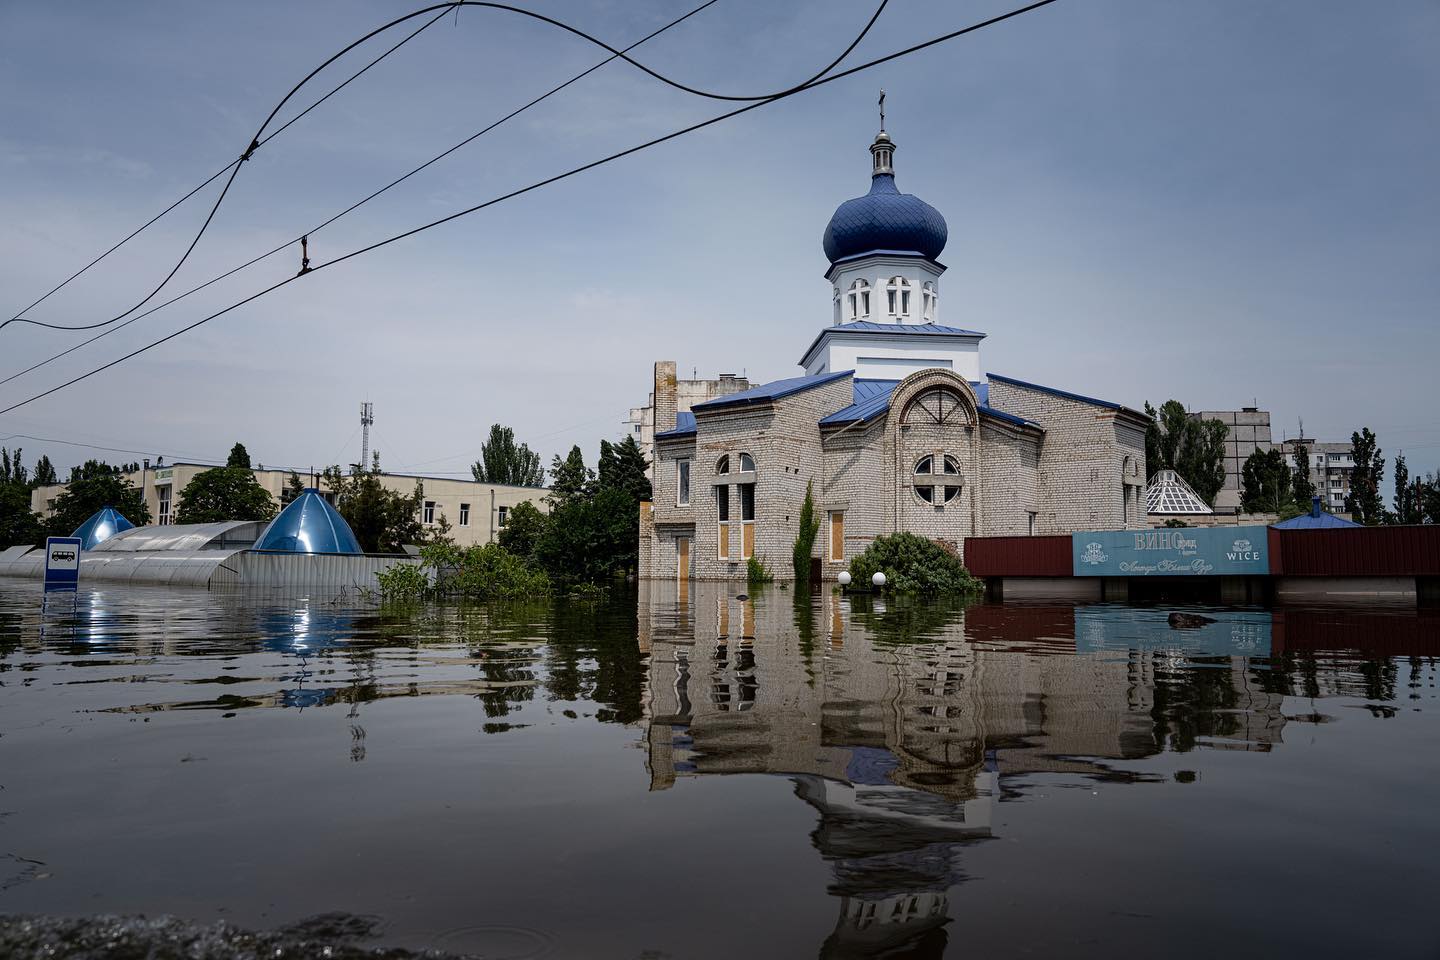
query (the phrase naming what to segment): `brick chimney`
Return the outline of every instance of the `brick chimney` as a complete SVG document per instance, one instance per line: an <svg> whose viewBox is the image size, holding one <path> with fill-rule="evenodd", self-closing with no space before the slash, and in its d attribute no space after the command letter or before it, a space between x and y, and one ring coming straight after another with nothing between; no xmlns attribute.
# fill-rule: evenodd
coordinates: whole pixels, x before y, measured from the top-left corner
<svg viewBox="0 0 1440 960"><path fill-rule="evenodd" d="M678 396L677 384L676 361L657 361L654 366L653 404L654 408L654 432L659 433L674 429L676 425Z"/></svg>

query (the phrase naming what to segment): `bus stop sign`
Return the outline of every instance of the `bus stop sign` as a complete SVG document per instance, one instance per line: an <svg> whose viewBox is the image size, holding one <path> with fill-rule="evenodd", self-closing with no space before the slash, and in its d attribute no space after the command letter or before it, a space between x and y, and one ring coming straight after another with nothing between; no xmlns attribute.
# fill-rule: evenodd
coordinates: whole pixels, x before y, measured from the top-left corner
<svg viewBox="0 0 1440 960"><path fill-rule="evenodd" d="M46 542L45 587L75 587L78 583L82 540L75 537L49 537Z"/></svg>

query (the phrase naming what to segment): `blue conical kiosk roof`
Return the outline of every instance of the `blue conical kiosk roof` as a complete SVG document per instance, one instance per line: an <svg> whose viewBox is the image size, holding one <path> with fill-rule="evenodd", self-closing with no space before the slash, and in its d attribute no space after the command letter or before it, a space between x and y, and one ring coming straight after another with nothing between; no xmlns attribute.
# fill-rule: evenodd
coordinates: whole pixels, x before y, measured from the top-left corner
<svg viewBox="0 0 1440 960"><path fill-rule="evenodd" d="M99 510L77 528L70 536L82 539L82 550L90 550L119 533L134 528L134 524L112 507L107 505Z"/></svg>
<svg viewBox="0 0 1440 960"><path fill-rule="evenodd" d="M313 488L308 488L271 522L255 545L256 550L305 553L359 554L363 553L347 521Z"/></svg>
<svg viewBox="0 0 1440 960"><path fill-rule="evenodd" d="M1361 525L1322 511L1319 497L1313 497L1310 512L1272 525L1276 529L1290 530L1295 529L1331 529L1353 527L1357 527Z"/></svg>

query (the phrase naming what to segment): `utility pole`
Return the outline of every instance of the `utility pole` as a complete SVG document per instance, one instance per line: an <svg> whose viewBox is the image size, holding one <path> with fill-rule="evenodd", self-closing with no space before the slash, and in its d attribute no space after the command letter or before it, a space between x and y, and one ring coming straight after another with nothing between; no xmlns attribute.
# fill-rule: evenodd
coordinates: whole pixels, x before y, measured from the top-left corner
<svg viewBox="0 0 1440 960"><path fill-rule="evenodd" d="M364 471L369 469L369 435L370 427L373 423L373 404L369 402L363 402L361 412L362 440L362 454L360 460L360 469Z"/></svg>

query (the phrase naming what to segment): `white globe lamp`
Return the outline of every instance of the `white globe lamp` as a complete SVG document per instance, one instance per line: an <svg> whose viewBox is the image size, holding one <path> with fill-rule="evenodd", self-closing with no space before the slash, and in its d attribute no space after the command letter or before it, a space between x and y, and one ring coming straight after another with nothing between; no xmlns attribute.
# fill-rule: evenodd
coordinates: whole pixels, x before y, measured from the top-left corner
<svg viewBox="0 0 1440 960"><path fill-rule="evenodd" d="M884 586L886 582L886 578L884 572L878 571L872 576L872 583L875 587L879 588Z"/></svg>
<svg viewBox="0 0 1440 960"><path fill-rule="evenodd" d="M851 574L847 571L841 571L839 574L837 579L840 586L847 587L851 582Z"/></svg>

